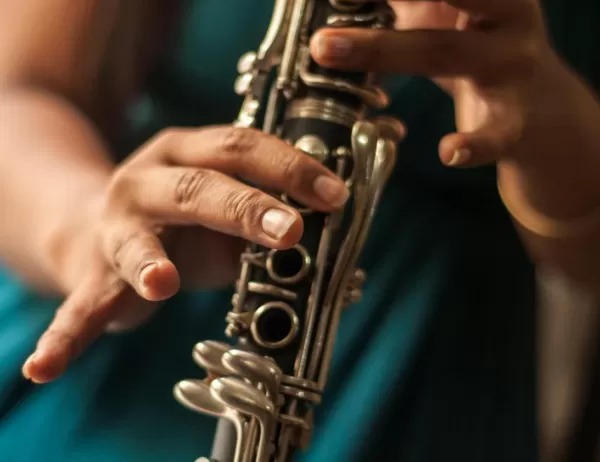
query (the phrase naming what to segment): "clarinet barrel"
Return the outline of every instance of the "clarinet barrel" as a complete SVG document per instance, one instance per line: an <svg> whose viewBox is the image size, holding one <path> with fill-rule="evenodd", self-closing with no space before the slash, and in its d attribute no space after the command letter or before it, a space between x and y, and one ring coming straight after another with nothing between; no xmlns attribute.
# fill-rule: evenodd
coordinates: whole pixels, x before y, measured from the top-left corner
<svg viewBox="0 0 600 462"><path fill-rule="evenodd" d="M193 351L193 360L208 373L204 380L189 379L179 382L174 389L175 398L188 409L219 418L212 456L197 462L290 462L297 451L310 446L314 408L319 405L326 383L339 320L345 307L359 299L365 275L356 265L380 196L394 164L397 144L401 136L401 125L392 119L380 118L372 121L366 120L368 109L383 109L388 103L387 95L375 84L375 76L367 73L333 71L319 66L309 56L309 40L316 30L323 28L392 28L394 14L386 3L366 0L276 0L270 25L258 50L244 55L238 63L239 76L234 88L244 101L236 123L238 127L258 128L282 139L321 162L346 181L351 194L345 208L329 214L309 210L284 195L276 194L280 200L297 208L304 219L304 233L300 242L289 250L273 250L250 243L244 251L231 309L226 318L226 333L232 344L208 340L197 344Z"/></svg>

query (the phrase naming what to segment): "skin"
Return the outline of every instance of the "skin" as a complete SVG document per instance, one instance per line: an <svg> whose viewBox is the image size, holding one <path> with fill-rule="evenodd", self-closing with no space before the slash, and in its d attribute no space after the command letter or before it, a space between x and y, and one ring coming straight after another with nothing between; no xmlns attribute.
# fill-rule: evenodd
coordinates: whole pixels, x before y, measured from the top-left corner
<svg viewBox="0 0 600 462"><path fill-rule="evenodd" d="M192 288L220 287L233 281L243 238L275 248L288 248L298 241L304 228L298 212L255 188L246 187L242 180L270 190L279 190L310 207L326 212L342 205L349 195L344 184L324 166L279 140L255 130L215 127L196 129L170 129L158 134L120 165L115 165L103 140L112 137L125 102L138 85L137 72L126 68L138 51L134 46L129 53L120 46L155 31L129 29L125 19L147 13L148 2L136 0L137 11L129 3L115 0L81 0L74 9L69 0L50 0L42 5L36 0L2 3L0 17L11 17L11 25L0 29L0 43L13 45L0 50L0 178L0 215L12 217L0 226L0 255L20 276L39 289L67 296L54 319L37 344L36 354L24 366L24 375L41 384L57 378L80 353L106 330L132 329L157 310L160 302L174 295L182 286ZM273 229L273 210L288 214L280 229ZM114 69L117 77L106 85L99 76L103 68ZM89 40L82 40L88 30L95 30ZM34 29L38 34L22 33Z"/></svg>
<svg viewBox="0 0 600 462"><path fill-rule="evenodd" d="M0 157L2 181L9 185L1 194L2 211L16 218L1 230L0 242L17 235L31 245L0 248L3 258L31 282L68 296L23 369L24 375L39 383L55 380L85 348L107 329L133 328L153 313L159 302L172 296L182 286L213 288L234 278L240 237L281 249L295 244L302 233L301 219L294 210L233 178L243 178L270 189L283 190L307 205L326 211L342 205L348 193L327 171L280 141L254 131L217 127L166 130L118 165L113 164L101 140L113 130L101 101L117 101L120 109L140 81L133 70L107 88L94 87L104 66L122 69L128 50L114 50L114 42L138 43L130 34L144 34L144 23L132 32L125 20L133 10L157 3L82 0L75 9L68 0L46 0L43 10L35 0L23 0L8 7L19 15L16 28L3 32L14 46L10 52L0 49L0 117L7 120L0 141ZM499 169L499 184L519 203L548 217L568 221L593 213L600 202L600 187L596 177L600 167L600 107L592 91L563 64L548 45L538 4L530 0L453 0L445 3L397 1L391 3L398 14L397 31L324 30L315 36L310 47L317 62L332 67L424 75L435 79L456 101L457 132L440 141L440 160L451 168L464 168L495 162ZM580 236L558 239L537 235L516 224L535 263L556 266L593 292L600 293L600 226L593 226ZM275 209L291 214L286 229L277 236L264 230L266 211ZM82 67L67 64L91 58L83 85L78 73ZM50 176L36 168L42 161L57 165ZM47 34L19 36L19 31L43 28ZM80 38L92 25L97 32L93 41ZM66 21L46 21L69 10ZM61 54L59 61L46 59L48 53ZM198 252L207 265L198 267ZM39 191L47 198L40 206ZM67 176L74 186L64 187ZM576 159L571 146L578 146ZM291 179L299 173L301 181Z"/></svg>
<svg viewBox="0 0 600 462"><path fill-rule="evenodd" d="M442 163L452 168L466 168L497 163L499 186L525 218L535 213L551 223L560 223L573 232L567 237L541 234L515 219L515 224L532 259L539 265L555 267L591 293L600 295L600 182L598 176L600 159L600 105L594 91L564 63L550 46L538 0L450 0L424 2L390 1L398 17L395 31L325 30L313 37L310 50L321 65L343 69L367 69L381 72L420 75L432 78L454 98L457 132L440 139L439 154Z"/></svg>

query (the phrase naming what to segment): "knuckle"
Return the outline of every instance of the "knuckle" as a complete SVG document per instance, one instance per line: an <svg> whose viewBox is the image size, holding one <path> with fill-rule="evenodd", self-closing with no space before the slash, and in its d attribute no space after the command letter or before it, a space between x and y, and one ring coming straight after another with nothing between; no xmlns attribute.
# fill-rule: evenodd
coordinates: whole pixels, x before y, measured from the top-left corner
<svg viewBox="0 0 600 462"><path fill-rule="evenodd" d="M367 60L382 64L390 58L389 54L387 52L388 49L390 49L390 44L385 34L382 34L381 31L375 29L371 31L370 35L369 44L367 51L369 56L367 56Z"/></svg>
<svg viewBox="0 0 600 462"><path fill-rule="evenodd" d="M48 331L48 338L50 338L55 342L59 343L63 348L68 349L71 355L74 356L78 354L81 350L80 343L75 335L65 332L52 329Z"/></svg>
<svg viewBox="0 0 600 462"><path fill-rule="evenodd" d="M246 153L256 148L261 138L261 132L253 129L231 126L225 128L221 140L221 152L232 155L238 155Z"/></svg>
<svg viewBox="0 0 600 462"><path fill-rule="evenodd" d="M117 169L112 175L105 188L103 196L99 203L99 207L100 217L104 219L111 218L118 216L127 215L133 211L134 207L134 198L136 189L140 186L136 170L126 165Z"/></svg>
<svg viewBox="0 0 600 462"><path fill-rule="evenodd" d="M517 8L516 4L513 11L514 18L518 18L521 25L528 30L535 29L544 24L543 21L539 4L539 0L526 0L519 3Z"/></svg>
<svg viewBox="0 0 600 462"><path fill-rule="evenodd" d="M380 32L376 30L369 30L364 33L362 40L361 47L362 52L355 54L354 58L359 66L371 66L378 67L383 65L387 59L385 53L388 48L389 44L385 43L384 38Z"/></svg>
<svg viewBox="0 0 600 462"><path fill-rule="evenodd" d="M155 253L149 250L147 250L141 254L133 265L132 265L130 277L132 281L138 281L140 277L143 270L155 261Z"/></svg>
<svg viewBox="0 0 600 462"><path fill-rule="evenodd" d="M288 186L284 189L292 190L296 190L302 186L306 177L305 173L308 169L309 157L299 152L289 155L283 156L279 166L281 173L283 184Z"/></svg>
<svg viewBox="0 0 600 462"><path fill-rule="evenodd" d="M97 301L94 304L88 307L82 306L81 308L73 310L73 315L83 327L82 331L92 331L98 326L102 325L104 319L102 307Z"/></svg>
<svg viewBox="0 0 600 462"><path fill-rule="evenodd" d="M133 186L133 180L127 168L118 168L111 177L106 188L106 195L108 204L113 204L118 201L121 201L130 194Z"/></svg>
<svg viewBox="0 0 600 462"><path fill-rule="evenodd" d="M127 266L127 257L131 253L127 251L132 248L135 241L140 238L140 233L136 231L129 234L126 234L116 238L112 252L113 260L113 265L116 271L121 272L123 268Z"/></svg>
<svg viewBox="0 0 600 462"><path fill-rule="evenodd" d="M255 232L259 227L259 221L264 208L263 203L263 194L257 190L252 189L243 191L237 191L230 194L225 198L225 204L224 208L225 218L228 222L237 223L245 234L249 234Z"/></svg>
<svg viewBox="0 0 600 462"><path fill-rule="evenodd" d="M540 43L536 40L530 39L521 41L521 46L515 47L515 52L513 53L509 63L510 69L512 69L515 76L525 79L529 79L535 74L540 55L542 51Z"/></svg>
<svg viewBox="0 0 600 462"><path fill-rule="evenodd" d="M72 358L80 354L83 349L82 342L76 334L69 332L65 329L54 327L50 327L44 334L39 343L53 344L62 350L67 352L68 356ZM77 312L70 312L71 317L75 316Z"/></svg>
<svg viewBox="0 0 600 462"><path fill-rule="evenodd" d="M168 127L155 134L137 153L128 163L138 163L150 160L154 161L162 159L165 154L179 149L183 139L192 129L180 127Z"/></svg>
<svg viewBox="0 0 600 462"><path fill-rule="evenodd" d="M187 130L183 128L177 127L169 127L160 131L156 134L154 138L154 142L159 146L163 148L173 145Z"/></svg>
<svg viewBox="0 0 600 462"><path fill-rule="evenodd" d="M189 171L185 171L179 175L175 184L174 193L174 202L183 211L195 210L198 204L200 197L206 189L210 187L210 184L214 182L213 174L210 170L200 169Z"/></svg>

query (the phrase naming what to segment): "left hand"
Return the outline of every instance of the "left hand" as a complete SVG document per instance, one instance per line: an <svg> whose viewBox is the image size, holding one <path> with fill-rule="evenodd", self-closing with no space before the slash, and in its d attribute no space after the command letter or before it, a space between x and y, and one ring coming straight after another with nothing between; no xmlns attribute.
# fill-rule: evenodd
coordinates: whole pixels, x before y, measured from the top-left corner
<svg viewBox="0 0 600 462"><path fill-rule="evenodd" d="M553 53L548 44L538 0L449 0L445 2L400 0L390 2L397 15L397 31L348 29L342 30L328 29L317 34L311 44L313 55L321 65L343 69L362 69L380 72L429 76L453 96L456 104L456 121L458 132L445 137L440 143L440 159L448 166L477 166L517 155L521 150L516 142L524 140L527 120L534 103L535 85L546 76L541 71L545 64L549 64Z"/></svg>

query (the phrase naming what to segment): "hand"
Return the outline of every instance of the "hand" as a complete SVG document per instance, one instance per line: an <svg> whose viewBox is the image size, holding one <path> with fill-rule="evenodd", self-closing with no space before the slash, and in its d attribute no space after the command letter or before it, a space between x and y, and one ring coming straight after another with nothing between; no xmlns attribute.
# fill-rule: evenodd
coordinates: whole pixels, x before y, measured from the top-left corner
<svg viewBox="0 0 600 462"><path fill-rule="evenodd" d="M168 130L149 142L115 171L106 189L94 203L82 208L86 213L65 223L66 232L53 242L51 255L52 267L69 296L58 310L52 323L40 339L35 352L24 365L23 374L37 383L56 379L83 350L109 327L132 328L144 321L157 308L157 303L173 296L183 284L196 288L205 288L230 283L236 275L242 238L270 248L285 249L297 244L303 232L302 218L296 210L273 197L236 179L240 178L265 189L288 193L291 198L315 210L330 211L342 205L349 195L344 183L318 162L275 138L254 130L226 127Z"/></svg>
<svg viewBox="0 0 600 462"><path fill-rule="evenodd" d="M324 66L345 69L367 69L373 71L427 76L433 78L455 98L458 133L446 136L440 143L440 157L444 164L451 166L474 166L496 161L506 155L514 155L514 141L523 138L525 119L531 108L531 87L540 79L548 76L539 74L539 69L551 56L537 0L449 0L445 2L400 0L390 2L397 15L396 31L374 30L324 30L314 37L311 46L315 59Z"/></svg>
<svg viewBox="0 0 600 462"><path fill-rule="evenodd" d="M600 105L594 91L563 62L551 46L546 32L539 0L452 0L440 1L394 0L389 2L397 14L396 30L325 29L314 35L311 44L311 52L316 61L325 67L425 76L431 78L454 98L457 130L440 140L439 155L442 162L449 167L470 167L496 163L499 189L534 262L555 266L600 294L600 267L597 256L600 233L600 184L597 177L600 166L599 145Z"/></svg>

